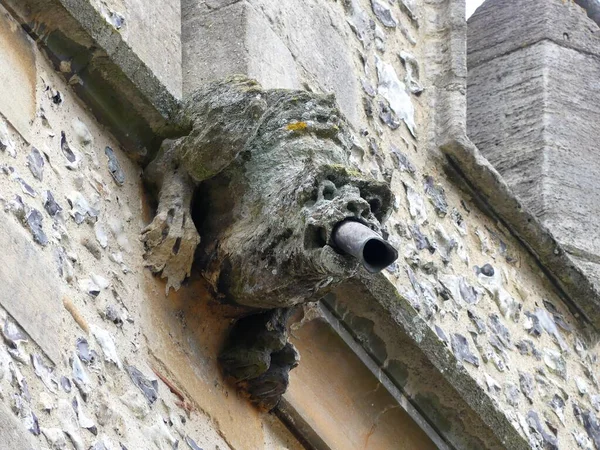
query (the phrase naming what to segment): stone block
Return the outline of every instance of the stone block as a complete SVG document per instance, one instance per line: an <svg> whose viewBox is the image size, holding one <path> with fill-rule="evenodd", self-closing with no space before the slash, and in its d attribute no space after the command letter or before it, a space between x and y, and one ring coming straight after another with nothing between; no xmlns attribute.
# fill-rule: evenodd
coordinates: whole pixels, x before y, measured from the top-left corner
<svg viewBox="0 0 600 450"><path fill-rule="evenodd" d="M469 72L469 83L467 93L467 113L468 117L467 132L470 138L489 161L502 175L507 182L529 209L537 215L543 213L543 205L538 201L542 198L543 154L546 143L544 133L545 125L543 111L545 104L545 86L541 48L547 44L543 42L506 56L500 56L486 63L472 68Z"/></svg>
<svg viewBox="0 0 600 450"><path fill-rule="evenodd" d="M294 59L288 49L272 30L266 18L250 4L246 2L239 2L213 10L202 8L190 8L183 25L184 81L184 95L189 94L208 81L236 74L244 74L256 79L266 88L300 88Z"/></svg>
<svg viewBox="0 0 600 450"><path fill-rule="evenodd" d="M304 322L293 330L293 341L301 353L303 362L290 373L290 387L284 398L287 405L292 408L299 417L299 421L307 424L323 442L318 448L357 450L367 448L397 448L400 441L402 449L424 450L438 448L428 436L399 405L377 378L325 320L320 318Z"/></svg>
<svg viewBox="0 0 600 450"><path fill-rule="evenodd" d="M3 10L0 15L0 68L0 109L8 120L18 131L21 135L30 141L30 121L34 119L36 108L36 100L35 96L37 79L36 72L36 61L31 42L27 36L23 33L17 23L7 17Z"/></svg>
<svg viewBox="0 0 600 450"><path fill-rule="evenodd" d="M182 92L182 62L181 39L181 5L179 0L165 2L160 0L123 0L125 9L123 13L125 20L124 25L127 33L121 33L131 48L175 97L181 98Z"/></svg>
<svg viewBox="0 0 600 450"><path fill-rule="evenodd" d="M60 361L60 347L59 343L60 317L63 310L60 299L60 281L55 268L56 264L48 253L35 244L22 228L11 218L4 216L0 228L0 246L3 250L2 263L0 267L0 283L2 287L0 294L0 303L29 335L42 349L49 358L57 365Z"/></svg>
<svg viewBox="0 0 600 450"><path fill-rule="evenodd" d="M347 42L351 35L344 34L348 29L343 16L318 0L280 2L254 1L216 2L225 5L213 10L209 3L184 2L185 9L183 24L184 94L189 93L205 82L234 74L243 74L256 79L266 88L309 88L318 92L334 93L343 112L355 126L361 113L361 89L357 81L359 70L355 65L355 57Z"/></svg>
<svg viewBox="0 0 600 450"><path fill-rule="evenodd" d="M362 108L362 89L358 80L364 73L362 65L357 64L358 59L350 44L355 38L345 20L346 17L340 4L318 0L290 0L283 2L267 0L251 0L248 2L264 14L275 33L290 51L297 66L301 84L315 91L334 93L342 111L353 125L359 128Z"/></svg>

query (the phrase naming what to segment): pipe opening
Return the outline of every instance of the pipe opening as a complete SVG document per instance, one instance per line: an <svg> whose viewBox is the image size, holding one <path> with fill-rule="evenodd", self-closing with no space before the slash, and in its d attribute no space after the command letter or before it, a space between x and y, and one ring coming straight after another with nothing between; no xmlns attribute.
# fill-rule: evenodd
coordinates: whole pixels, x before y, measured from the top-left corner
<svg viewBox="0 0 600 450"><path fill-rule="evenodd" d="M362 251L363 255L363 265L370 273L377 273L390 265L397 259L398 255L396 250L387 243L378 239L370 239L365 244Z"/></svg>
<svg viewBox="0 0 600 450"><path fill-rule="evenodd" d="M386 241L378 234L362 223L351 220L347 220L338 224L334 229L332 233L332 241L337 249L358 259L368 272L373 273L379 272L394 262L398 257L398 251Z"/></svg>

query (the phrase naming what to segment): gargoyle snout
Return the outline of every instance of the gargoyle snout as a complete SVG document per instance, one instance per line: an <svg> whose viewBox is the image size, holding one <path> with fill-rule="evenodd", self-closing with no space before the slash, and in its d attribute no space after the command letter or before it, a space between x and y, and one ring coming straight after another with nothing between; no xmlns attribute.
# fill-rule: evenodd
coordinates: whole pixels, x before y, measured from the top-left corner
<svg viewBox="0 0 600 450"><path fill-rule="evenodd" d="M368 272L373 273L377 273L394 262L398 257L398 251L379 235L363 224L359 222L351 220L346 220L336 225L332 233L332 240L335 246L340 250L358 259Z"/></svg>

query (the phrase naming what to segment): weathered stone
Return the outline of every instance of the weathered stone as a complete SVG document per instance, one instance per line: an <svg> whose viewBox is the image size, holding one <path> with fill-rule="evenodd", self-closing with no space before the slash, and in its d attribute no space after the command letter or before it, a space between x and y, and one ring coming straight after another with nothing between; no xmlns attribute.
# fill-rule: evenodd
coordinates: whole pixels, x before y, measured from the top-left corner
<svg viewBox="0 0 600 450"><path fill-rule="evenodd" d="M427 222L428 219L427 214L427 210L423 199L417 192L414 188L409 185L405 183L404 185L409 206L409 212L412 218L416 221L418 226L420 226Z"/></svg>
<svg viewBox="0 0 600 450"><path fill-rule="evenodd" d="M78 225L82 223L86 220L89 220L93 222L97 219L99 213L95 208L91 207L87 200L80 191L71 191L67 197L67 201L71 207L70 214L73 219Z"/></svg>
<svg viewBox="0 0 600 450"><path fill-rule="evenodd" d="M389 7L382 3L376 0L371 0L371 4L373 11L375 15L381 22L385 26L391 28L395 28L398 24L397 19L393 16L391 11Z"/></svg>
<svg viewBox="0 0 600 450"><path fill-rule="evenodd" d="M129 408L132 412L138 419L142 419L146 417L150 412L147 401L140 393L130 390L120 397L121 402Z"/></svg>
<svg viewBox="0 0 600 450"><path fill-rule="evenodd" d="M55 364L59 362L59 347L58 343L59 317L56 313L60 308L59 291L60 281L52 271L46 269L53 266L53 262L24 236L20 228L15 226L13 221L8 220L3 223L0 232L0 247L4 249L4 264L0 265L0 278L4 287L0 296L0 303L17 321L50 358Z"/></svg>
<svg viewBox="0 0 600 450"><path fill-rule="evenodd" d="M30 152L27 158L27 164L32 174L37 180L41 181L43 180L43 176L44 160L42 156L39 151L34 147L32 147Z"/></svg>
<svg viewBox="0 0 600 450"><path fill-rule="evenodd" d="M561 378L565 380L567 379L567 365L566 361L561 354L553 350L545 349L544 354L544 361L549 370Z"/></svg>
<svg viewBox="0 0 600 450"><path fill-rule="evenodd" d="M62 152L65 157L69 163L73 164L77 162L77 157L75 153L71 149L66 138L66 135L64 131L61 131L61 139L60 144Z"/></svg>
<svg viewBox="0 0 600 450"><path fill-rule="evenodd" d="M103 352L105 360L114 363L120 369L122 368L122 364L117 352L116 347L114 340L108 331L94 325L90 326L90 330Z"/></svg>
<svg viewBox="0 0 600 450"><path fill-rule="evenodd" d="M479 317L470 309L466 311L469 318L475 325L479 334L485 334L487 330L486 326L484 321Z"/></svg>
<svg viewBox="0 0 600 450"><path fill-rule="evenodd" d="M446 345L449 345L449 340L446 335L444 331L439 326L435 325L435 331L440 340Z"/></svg>
<svg viewBox="0 0 600 450"><path fill-rule="evenodd" d="M36 108L36 84L38 79L37 70L38 65L33 43L15 24L8 14L3 14L0 18L0 26L4 31L0 36L0 60L4 61L0 69L0 76L3 88L0 94L0 108L3 116L0 120L0 150L6 150L11 157L16 157L16 150L15 143L8 133L4 122L6 118L10 123L12 128L17 129L20 135L30 142L32 133L30 122L34 119Z"/></svg>
<svg viewBox="0 0 600 450"><path fill-rule="evenodd" d="M84 443L79 431L78 421L76 413L70 404L65 399L59 399L58 404L57 412L62 431L68 436L75 450L84 450Z"/></svg>
<svg viewBox="0 0 600 450"><path fill-rule="evenodd" d="M447 264L450 262L451 254L458 245L457 241L449 236L446 231L443 227L442 224L438 223L435 229L435 237L436 247L441 257L443 262ZM476 303L477 296L472 287L465 285L465 293L472 301L468 301L468 303ZM466 291L473 291L468 294Z"/></svg>
<svg viewBox="0 0 600 450"><path fill-rule="evenodd" d="M32 234L34 241L42 246L46 246L48 243L48 239L45 233L42 228L42 224L43 218L42 214L37 210L32 208L27 214L25 219L28 227Z"/></svg>
<svg viewBox="0 0 600 450"><path fill-rule="evenodd" d="M37 354L31 354L31 358L32 364L34 368L35 374L38 376L49 391L55 393L57 392L58 383L53 373L52 369L46 366L41 355Z"/></svg>
<svg viewBox="0 0 600 450"><path fill-rule="evenodd" d="M435 210L439 217L445 217L448 211L448 206L444 190L442 186L438 184L436 184L431 176L425 176L424 181L424 190L433 206Z"/></svg>
<svg viewBox="0 0 600 450"><path fill-rule="evenodd" d="M518 407L519 403L520 392L518 387L514 384L510 383L506 383L504 390L506 399L509 405L514 407Z"/></svg>
<svg viewBox="0 0 600 450"><path fill-rule="evenodd" d="M508 329L502 322L499 317L495 314L491 314L489 317L488 324L492 333L497 337L504 349L511 349L512 346L510 333Z"/></svg>
<svg viewBox="0 0 600 450"><path fill-rule="evenodd" d="M543 426L539 418L538 414L534 411L530 410L527 415L527 423L532 431L538 434L541 438L540 444L551 450L558 450L558 441L555 436L547 432Z"/></svg>
<svg viewBox="0 0 600 450"><path fill-rule="evenodd" d="M477 275L482 274L486 276L490 277L494 276L494 269L491 264L487 263L485 265L481 267L475 266L475 271Z"/></svg>
<svg viewBox="0 0 600 450"><path fill-rule="evenodd" d="M90 379L87 373L78 356L74 353L71 358L72 375L74 383L77 387L84 401L86 401L91 391ZM70 383L66 383L64 379L62 384L63 388L66 392L70 392L71 388Z"/></svg>
<svg viewBox="0 0 600 450"><path fill-rule="evenodd" d="M549 403L549 405L552 409L563 425L565 425L565 415L564 417L565 401L556 393Z"/></svg>
<svg viewBox="0 0 600 450"><path fill-rule="evenodd" d="M532 405L535 397L533 397L534 391L534 379L532 375L528 373L519 371L519 380L520 388L523 393Z"/></svg>
<svg viewBox="0 0 600 450"><path fill-rule="evenodd" d="M415 111L411 98L406 89L406 85L400 81L396 72L392 65L376 57L376 64L378 80L378 93L387 100L391 109L399 119L403 120L413 136L416 134L416 126L414 117Z"/></svg>
<svg viewBox="0 0 600 450"><path fill-rule="evenodd" d="M16 145L9 132L7 124L4 120L0 119L0 148L3 152L7 152L11 157L16 158Z"/></svg>
<svg viewBox="0 0 600 450"><path fill-rule="evenodd" d="M273 409L278 403L289 383L289 371L296 367L299 361L299 356L294 346L288 342L287 321L291 313L290 309L274 309L269 312L246 317L237 321L233 328L223 349L219 355L219 360L226 375L232 377L238 386L249 394L251 401L267 411Z"/></svg>
<svg viewBox="0 0 600 450"><path fill-rule="evenodd" d="M597 449L600 447L600 424L596 416L592 412L585 410L579 410L579 414L576 412L575 414L581 421L588 435L593 442ZM574 403L574 408L580 409L578 408Z"/></svg>
<svg viewBox="0 0 600 450"><path fill-rule="evenodd" d="M183 83L184 87L184 94L189 95L206 82L235 74L243 74L256 79L267 88L299 88L299 83L297 69L291 52L273 30L268 21L261 12L245 2L240 2L212 11L203 11L191 2L184 2L184 6L187 10L186 18L183 22L182 33L184 57ZM202 43L210 41L216 44L202 50ZM263 45L269 45L268 51Z"/></svg>
<svg viewBox="0 0 600 450"><path fill-rule="evenodd" d="M158 383L156 379L151 380L146 377L143 373L136 368L129 365L125 365L126 370L134 384L140 389L147 399L150 404L154 403L158 398Z"/></svg>
<svg viewBox="0 0 600 450"><path fill-rule="evenodd" d="M189 273L199 238L189 210L195 184L201 182L204 195L200 208L210 210L198 227L203 235L198 258L211 285L230 301L258 308L286 307L322 296L335 284L351 276L359 264L355 258L335 251L332 234L335 227L345 220L359 220L378 233L391 207L392 194L386 183L376 181L353 167L349 160L351 139L332 98L298 91L264 90L255 82L239 76L207 85L190 97L183 114L195 129L188 136L164 143L158 157L146 168L146 179L161 188L157 216L143 232L148 267L168 278L167 289L179 286ZM303 164L290 166L287 159L290 151L298 156L311 154L319 147L319 158L303 158ZM223 183L236 188L228 193L223 192ZM285 282L280 275L282 271L289 275ZM248 208L256 213L241 213Z"/></svg>
<svg viewBox="0 0 600 450"><path fill-rule="evenodd" d="M44 207L46 211L51 217L55 216L63 210L55 200L51 192L47 190L45 190L43 196Z"/></svg>
<svg viewBox="0 0 600 450"><path fill-rule="evenodd" d="M411 174L415 174L416 170L415 166L411 163L407 156L399 150L399 149L392 145L390 149L391 154L393 155L396 160L400 171L407 172Z"/></svg>
<svg viewBox="0 0 600 450"><path fill-rule="evenodd" d="M399 56L403 63L405 67L406 73L405 78L405 82L410 92L415 95L420 95L424 89L422 85L419 80L420 76L420 71L418 62L416 58L411 54L405 51L400 51Z"/></svg>
<svg viewBox="0 0 600 450"><path fill-rule="evenodd" d="M19 184L21 188L23 193L35 198L37 195L36 191L27 183L24 179L17 175L17 172L14 172L12 176L13 179Z"/></svg>
<svg viewBox="0 0 600 450"><path fill-rule="evenodd" d="M122 186L125 181L125 175L114 152L108 145L105 149L105 154L108 159L108 169L112 177L117 185Z"/></svg>
<svg viewBox="0 0 600 450"><path fill-rule="evenodd" d="M452 334L452 349L455 355L459 360L468 362L474 366L479 368L479 361L478 357L473 354L469 349L469 345L466 338L459 334Z"/></svg>
<svg viewBox="0 0 600 450"><path fill-rule="evenodd" d="M345 10L349 17L347 20L352 30L356 35L358 39L362 44L364 48L368 48L371 44L374 38L375 26L375 22L367 12L360 6L360 2L357 0L351 0L344 3ZM369 94L370 96L374 96L375 92L373 90L373 94Z"/></svg>

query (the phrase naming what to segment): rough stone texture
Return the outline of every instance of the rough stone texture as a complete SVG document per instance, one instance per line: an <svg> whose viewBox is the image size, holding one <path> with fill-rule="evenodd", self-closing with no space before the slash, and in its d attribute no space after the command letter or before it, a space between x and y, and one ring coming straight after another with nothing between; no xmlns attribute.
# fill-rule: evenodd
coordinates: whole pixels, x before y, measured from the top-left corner
<svg viewBox="0 0 600 450"><path fill-rule="evenodd" d="M467 109L469 116L468 132L471 139L532 213L541 218L546 211L544 173L546 169L544 152L547 141L544 131L547 125L544 110L546 103L546 82L542 70L544 59L544 50L548 44L542 42L506 56L497 58L485 64L470 68L469 74L468 99ZM502 97L494 97L495 89L491 89L488 80L495 79L497 83L502 83Z"/></svg>
<svg viewBox="0 0 600 450"><path fill-rule="evenodd" d="M374 343L384 349L386 355L383 359L375 357L381 370L405 393L415 407L425 415L451 448L475 449L480 448L526 448L522 440L512 429L506 418L499 414L493 403L480 389L476 382L464 374L465 367L455 359L449 349L450 345L439 347L440 339L419 317L412 314L410 305L403 302L399 297L393 298L387 296L396 296L383 275L376 280L369 280L362 286L357 284L342 286L324 301L328 308L349 326L352 333L371 355L375 356L377 351ZM368 327L361 326L360 323L371 323Z"/></svg>
<svg viewBox="0 0 600 450"><path fill-rule="evenodd" d="M527 209L522 208L505 181L466 137L466 69L464 3L432 0L396 3L363 1L247 2L265 17L277 39L276 48L286 47L296 62L295 70L303 87L316 91L335 90L356 132L348 157L380 183L390 183L395 196L385 230L403 257L378 277L358 272L360 283L339 287L333 309L345 327L411 403L448 442L458 448L585 448L598 438L598 347L586 324L564 306L570 299L597 298L584 273L575 267L550 234ZM144 448L150 438L150 447L172 448L174 436L181 447L188 438L207 448L272 448L298 445L227 386L214 362L234 317L242 313L221 304L192 267L189 285L165 299L164 284L144 270L138 232L150 218L141 211L139 173L112 139L75 103L67 87L49 73L48 91L42 98L45 115L35 118L32 144L51 158L44 168L43 181L33 177L26 158L33 152L8 122L6 133L0 123L0 184L3 210L10 220L21 219L33 242L43 242L41 231L47 234L47 245L35 243L40 252L56 252L57 269L63 272L61 286L72 300L64 305L70 313L61 330L60 349L66 356L53 375L73 378L71 390L52 397L52 379L38 358L24 366L22 357L41 352L32 342L22 343L17 332L7 342L8 357L23 374L14 373L0 381L3 391L26 398L26 390L49 405L43 393L50 395L67 419L72 418L68 402L76 395L84 416L96 416L87 405L98 405L98 427L113 447ZM33 409L43 428L62 428L91 446L93 438L86 428L75 429L72 420L60 420L55 408L47 417L26 401L13 411L35 432L27 406ZM125 176L122 186L115 177L114 162L109 167L104 148L111 146ZM86 329L95 364L82 351L70 358ZM204 3L212 12L234 7L237 2L212 0ZM217 208L205 208L199 218L210 222L224 213ZM94 144L71 121L73 114L89 127ZM136 383L118 364L137 367L142 375ZM220 206L218 194L204 197L199 189L196 201ZM109 63L137 60L122 48ZM196 408L182 429L177 418L191 408ZM158 393L158 399L144 408L145 392ZM106 409L116 410L118 419L104 423ZM312 399L315 411L325 408L318 398ZM57 230L64 219L68 240ZM143 110L143 105L132 103L131 110ZM32 206L42 215L26 214ZM266 38L270 31L253 30ZM415 89L415 76L424 89ZM152 367L163 377L155 380ZM71 21L73 31L83 28ZM38 90L47 88L39 79Z"/></svg>
<svg viewBox="0 0 600 450"><path fill-rule="evenodd" d="M564 2L560 0L553 0L542 3L531 0L520 2L513 0L491 0L485 2L469 20L468 35L468 64L469 68L478 66L500 55L504 55L524 47L528 47L542 40L549 40L560 46L591 54L599 55L598 43L600 38L597 32L597 25L586 16L586 11L573 2ZM495 21L481 21L489 15L495 16ZM522 30L518 36L512 32L516 29ZM517 14L512 14L518 10Z"/></svg>
<svg viewBox="0 0 600 450"><path fill-rule="evenodd" d="M383 222L390 212L392 195L386 183L377 181L350 162L352 136L332 97L291 90L263 90L259 84L243 77L234 77L207 84L188 99L182 114L193 128L188 136L164 143L156 160L147 167L145 178L160 189L157 216L144 232L148 265L168 279L167 287L178 288L190 271L198 238L179 231L194 226L191 217L191 200L195 185L200 182L197 226L203 239L198 258L205 276L217 294L226 301L255 308L287 307L317 299L326 293L328 288L353 275L360 263L354 257L336 252L332 236L334 228L345 220L356 220L381 235Z"/></svg>
<svg viewBox="0 0 600 450"><path fill-rule="evenodd" d="M247 392L252 402L264 411L271 411L277 406L283 393L287 390L289 383L289 371L297 367L299 360L299 355L295 347L288 340L288 321L292 309L275 308L265 313L247 316L236 321L219 356L219 361L226 377L232 377L237 386Z"/></svg>
<svg viewBox="0 0 600 450"><path fill-rule="evenodd" d="M600 173L600 167L595 154L596 136L600 135L600 110L594 87L600 74L600 64L596 58L545 41L474 68L470 72L469 97L473 99L469 104L470 123L469 128L471 137L491 163L496 167L526 206L546 225L571 254L592 254L592 262L596 262L600 253L600 237L591 232L596 223L590 212L598 207L597 200L600 190L596 182ZM501 70L509 66L512 70L503 77ZM570 67L578 67L575 73Z"/></svg>
<svg viewBox="0 0 600 450"><path fill-rule="evenodd" d="M333 229L346 220L355 220L379 234L391 207L392 195L387 184L375 181L350 162L352 136L332 97L291 90L263 90L257 82L238 76L207 84L190 96L182 113L192 128L187 136L164 143L157 158L146 169L145 178L160 190L157 216L143 232L148 266L167 280L167 288L178 288L190 273L199 239L192 220L191 201L195 187L199 182L200 201L196 208L197 223L203 243L197 258L216 295L228 302L260 309L280 308L273 311L241 319L232 330L232 337L219 357L226 372L263 408L272 410L287 386L287 371L297 365L295 350L288 345L283 308L318 299L334 286L356 273L359 261L337 250L333 238Z"/></svg>
<svg viewBox="0 0 600 450"><path fill-rule="evenodd" d="M0 19L0 59L7 62L0 67L0 83L3 87L0 97L0 105L6 118L11 121L19 132L28 139L30 130L29 123L35 116L35 99L34 95L36 83L36 72L31 68L35 66L35 56L26 37L20 31L14 23L8 20L3 13ZM19 71L18 76L13 73L9 73L1 69L9 67Z"/></svg>
<svg viewBox="0 0 600 450"><path fill-rule="evenodd" d="M301 449L296 439L276 420L260 413L226 386L215 359L231 322L221 311L211 319L206 293L194 285L183 303L173 296L165 299L163 284L144 269L139 231L147 220L140 168L128 158L115 138L97 123L78 98L14 21L15 38L29 43L36 65L29 68L35 81L35 118L27 130L32 139L27 142L12 123L2 118L0 128L0 233L3 249L2 288L0 313L0 391L2 448L44 449L55 448L161 449L184 448L194 443L200 448ZM43 155L43 177L37 179L28 167L33 145ZM20 77L21 67L8 58L1 68L6 77ZM41 227L35 229L26 218L35 209L41 218ZM6 297L17 308L15 313L4 310ZM41 230L48 238L44 246L35 240ZM122 176L114 178L114 158L118 161ZM114 150L112 163L107 159L106 146ZM135 382L128 372L130 366L137 368ZM42 324L36 318L44 313L48 316Z"/></svg>
<svg viewBox="0 0 600 450"><path fill-rule="evenodd" d="M0 403L0 433L2 436L2 445L6 448L17 450L31 450L35 448L35 445L32 438L28 435L26 430L21 425L6 405Z"/></svg>
<svg viewBox="0 0 600 450"><path fill-rule="evenodd" d="M575 2L586 10L588 17L596 22L600 27L600 3L596 0L575 0Z"/></svg>

